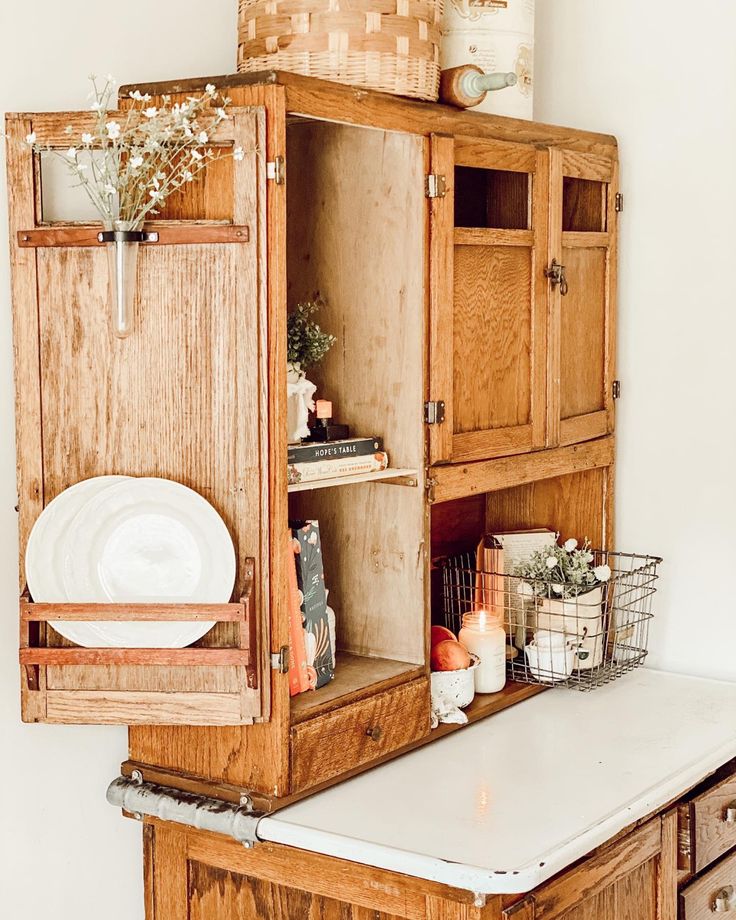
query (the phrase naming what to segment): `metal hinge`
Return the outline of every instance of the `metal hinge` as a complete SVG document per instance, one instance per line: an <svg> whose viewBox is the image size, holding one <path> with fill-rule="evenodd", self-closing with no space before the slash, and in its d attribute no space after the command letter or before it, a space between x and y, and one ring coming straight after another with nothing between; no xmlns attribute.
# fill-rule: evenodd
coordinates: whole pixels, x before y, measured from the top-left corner
<svg viewBox="0 0 736 920"><path fill-rule="evenodd" d="M445 421L445 401L429 401L424 403L424 422L427 424L439 424Z"/></svg>
<svg viewBox="0 0 736 920"><path fill-rule="evenodd" d="M280 185L284 183L285 179L285 158L282 156L276 156L273 161L269 161L266 163L267 173L267 179L275 182L275 184Z"/></svg>
<svg viewBox="0 0 736 920"><path fill-rule="evenodd" d="M446 193L446 176L439 174L430 174L426 176L425 185L425 196L431 199L445 197Z"/></svg>
<svg viewBox="0 0 736 920"><path fill-rule="evenodd" d="M621 380L614 380L612 384L612 397L614 400L620 398L621 394Z"/></svg>
<svg viewBox="0 0 736 920"><path fill-rule="evenodd" d="M271 665L272 669L277 671L282 674L288 673L289 669L289 646L282 646L277 653L271 653Z"/></svg>
<svg viewBox="0 0 736 920"><path fill-rule="evenodd" d="M623 193L618 192L615 196L615 212L622 212L624 208L624 198Z"/></svg>

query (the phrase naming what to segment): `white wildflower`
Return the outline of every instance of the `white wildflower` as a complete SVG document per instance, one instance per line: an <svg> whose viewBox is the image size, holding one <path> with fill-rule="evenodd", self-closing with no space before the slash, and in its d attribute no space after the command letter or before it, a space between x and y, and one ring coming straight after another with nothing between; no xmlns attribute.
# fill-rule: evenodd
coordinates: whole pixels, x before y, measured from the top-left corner
<svg viewBox="0 0 736 920"><path fill-rule="evenodd" d="M197 138L199 143L203 145L207 143L209 139L208 135L206 131L201 131Z"/></svg>
<svg viewBox="0 0 736 920"><path fill-rule="evenodd" d="M208 83L205 88L206 93L211 96L215 95L216 91L216 88L214 84Z"/></svg>
<svg viewBox="0 0 736 920"><path fill-rule="evenodd" d="M224 108L220 107L216 109L216 115L218 120L224 120L229 118L229 117Z"/></svg>
<svg viewBox="0 0 736 920"><path fill-rule="evenodd" d="M159 201L163 198L163 194L159 189L154 189L149 192L150 197L155 201Z"/></svg>
<svg viewBox="0 0 736 920"><path fill-rule="evenodd" d="M198 150L194 149L191 152L192 159L196 160L197 161L201 161L203 158L203 156Z"/></svg>
<svg viewBox="0 0 736 920"><path fill-rule="evenodd" d="M130 98L137 101L143 101L143 96L139 90L135 90L129 93Z"/></svg>
<svg viewBox="0 0 736 920"><path fill-rule="evenodd" d="M157 115L158 111L156 107L149 107L143 111L144 116L149 119L153 118Z"/></svg>
<svg viewBox="0 0 736 920"><path fill-rule="evenodd" d="M93 138L92 134L87 132L82 134L81 138L82 142L85 146L90 146L93 142Z"/></svg>
<svg viewBox="0 0 736 920"><path fill-rule="evenodd" d="M572 538L565 541L564 546L565 551L569 553L573 552L577 548L578 544L577 539Z"/></svg>
<svg viewBox="0 0 736 920"><path fill-rule="evenodd" d="M564 589L564 585L557 583L552 583L551 586L553 593L559 596L563 594Z"/></svg>
<svg viewBox="0 0 736 920"><path fill-rule="evenodd" d="M108 136L111 140L115 140L119 138L121 133L121 129L120 124L114 121L110 121L106 123L106 128Z"/></svg>
<svg viewBox="0 0 736 920"><path fill-rule="evenodd" d="M546 565L549 570L554 569L557 564L557 558L553 555L551 555L546 558Z"/></svg>
<svg viewBox="0 0 736 920"><path fill-rule="evenodd" d="M611 569L607 564L603 564L592 569L593 574L594 574L598 581L603 582L610 580L612 574Z"/></svg>
<svg viewBox="0 0 736 920"><path fill-rule="evenodd" d="M186 182L191 182L193 179L193 175L191 171L187 169L185 169L182 174L183 178Z"/></svg>
<svg viewBox="0 0 736 920"><path fill-rule="evenodd" d="M130 163L131 169L135 170L139 169L143 164L144 160L142 156L138 155L131 158Z"/></svg>
<svg viewBox="0 0 736 920"><path fill-rule="evenodd" d="M531 585L525 581L521 581L517 588L517 593L522 596L528 596L526 597L534 596L534 591Z"/></svg>
<svg viewBox="0 0 736 920"><path fill-rule="evenodd" d="M242 147L236 147L233 152L233 158L237 161L241 161L245 158L245 153Z"/></svg>
<svg viewBox="0 0 736 920"><path fill-rule="evenodd" d="M36 143L37 137L36 133L37 132L33 131L26 136L25 140L28 145L32 146Z"/></svg>
<svg viewBox="0 0 736 920"><path fill-rule="evenodd" d="M104 186L104 190L108 195L112 195L116 194L117 190L115 186L110 183L106 183Z"/></svg>
<svg viewBox="0 0 736 920"><path fill-rule="evenodd" d="M75 147L70 147L66 152L66 157L74 162L77 158L77 151Z"/></svg>
<svg viewBox="0 0 736 920"><path fill-rule="evenodd" d="M100 112L103 108L103 104L100 100L96 100L90 105L91 110Z"/></svg>

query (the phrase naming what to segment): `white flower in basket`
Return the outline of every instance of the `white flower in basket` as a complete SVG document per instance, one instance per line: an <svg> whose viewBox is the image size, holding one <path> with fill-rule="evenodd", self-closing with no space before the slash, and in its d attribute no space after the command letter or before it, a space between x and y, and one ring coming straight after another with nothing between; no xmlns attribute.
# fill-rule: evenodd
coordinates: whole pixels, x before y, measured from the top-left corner
<svg viewBox="0 0 736 920"><path fill-rule="evenodd" d="M525 562L516 567L514 575L522 579L518 592L536 599L535 628L544 633L569 637L575 640L576 650L575 669L588 670L602 664L606 642L603 614L604 586L611 578L611 569L607 564L593 565L595 558L587 541L579 548L576 540L570 539L561 546L555 545L536 552Z"/></svg>

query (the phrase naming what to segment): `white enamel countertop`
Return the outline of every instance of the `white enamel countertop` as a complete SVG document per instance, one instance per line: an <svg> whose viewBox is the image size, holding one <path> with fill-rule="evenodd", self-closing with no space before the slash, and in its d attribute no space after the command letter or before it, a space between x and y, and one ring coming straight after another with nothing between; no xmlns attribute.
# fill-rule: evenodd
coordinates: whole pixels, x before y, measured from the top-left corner
<svg viewBox="0 0 736 920"><path fill-rule="evenodd" d="M736 755L736 684L641 669L590 693L556 688L260 820L257 835L264 839L486 894L527 892L637 820L669 802ZM325 738L325 756L329 756L329 738Z"/></svg>

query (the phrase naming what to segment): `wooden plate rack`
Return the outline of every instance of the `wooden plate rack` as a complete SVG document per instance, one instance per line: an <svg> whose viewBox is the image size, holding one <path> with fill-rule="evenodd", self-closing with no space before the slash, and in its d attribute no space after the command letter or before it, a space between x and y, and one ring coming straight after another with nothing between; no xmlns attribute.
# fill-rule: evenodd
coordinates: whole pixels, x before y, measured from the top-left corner
<svg viewBox="0 0 736 920"><path fill-rule="evenodd" d="M33 603L26 589L20 600L20 652L23 720L59 723L233 725L251 723L244 691L257 687L257 650L253 596L254 560L248 558L245 568L245 589L239 603L213 604L145 604ZM226 647L148 648L83 648L67 642L45 626L50 621L121 621L140 622L163 621L210 621L233 624L228 633L232 644Z"/></svg>

